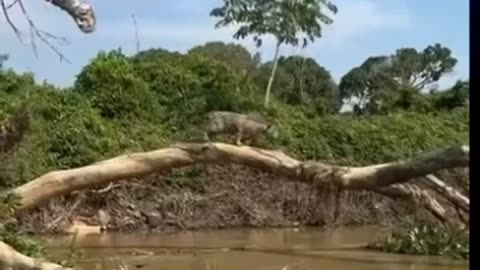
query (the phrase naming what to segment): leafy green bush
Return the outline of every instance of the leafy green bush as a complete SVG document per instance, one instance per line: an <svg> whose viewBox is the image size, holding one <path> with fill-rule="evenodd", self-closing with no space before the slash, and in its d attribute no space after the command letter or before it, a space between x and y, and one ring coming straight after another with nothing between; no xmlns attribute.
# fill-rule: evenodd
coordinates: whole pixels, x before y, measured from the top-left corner
<svg viewBox="0 0 480 270"><path fill-rule="evenodd" d="M313 58L306 58L298 56L280 57L279 59L276 76L272 86L273 88L272 95L276 97L284 103L292 105L302 106L320 115L339 112L340 104L337 86L330 74L331 73L321 66ZM255 77L256 81L262 86L261 91L264 92L268 83L273 66L273 62L267 62L256 72Z"/></svg>
<svg viewBox="0 0 480 270"><path fill-rule="evenodd" d="M94 108L98 109L102 117L109 119L126 119L137 118L148 119L159 114L159 108L154 98L153 93L149 91L148 86L145 82L136 76L132 62L119 51L110 51L109 53L101 52L88 65L83 68L74 85L74 91L86 96L91 102Z"/></svg>
<svg viewBox="0 0 480 270"><path fill-rule="evenodd" d="M92 107L89 101L77 93L69 91L65 92L55 91L44 93L44 106L39 107L37 111L39 115L43 118L38 128L49 127L41 131L45 136L46 140L44 144L45 149L48 154L47 159L47 163L58 168L69 168L83 166L94 162L102 158L111 153L117 152L120 146L113 125L104 120Z"/></svg>
<svg viewBox="0 0 480 270"><path fill-rule="evenodd" d="M268 110L263 109L263 96L245 91L248 87L236 89L238 75L224 64L197 54L187 55L160 50L149 50L130 58L117 51L101 53L81 71L73 90L59 91L48 85L36 85L21 76L11 72L1 71L5 79L0 82L0 116L8 115L13 107L28 96L31 100L35 100L32 127L21 147L1 164L0 186L13 186L33 178L51 169L81 166L128 151L140 151L158 148L174 141L179 141L191 134L204 113L211 110L256 111L278 126L280 135L279 139L268 141L263 147L280 148L303 159L325 159L351 165L362 165L395 160L447 145L469 143L469 110L464 107L445 112L439 111L429 114L421 114L414 112L399 112L387 115L359 116L335 114L319 116L315 111L274 100ZM10 83L17 81L24 83Z"/></svg>
<svg viewBox="0 0 480 270"><path fill-rule="evenodd" d="M280 129L280 137L278 143L287 148L289 152L295 153L303 158L312 159L331 159L348 165L363 165L382 162L386 162L411 156L419 153L454 144L464 144L469 142L469 110L464 108L452 112L433 115L422 114L410 112L404 112L388 115L369 116L361 117L349 115L332 115L320 117L316 116L311 117L293 107L276 105L275 119Z"/></svg>
<svg viewBox="0 0 480 270"><path fill-rule="evenodd" d="M246 111L261 108L260 100L237 88L239 78L229 67L224 64L197 54L189 55L168 54L164 50L156 52L150 50L148 59L141 54L133 58L135 69L139 76L149 84L150 90L156 94L156 99L165 110L164 120L177 131L186 128L191 124L197 122L204 113L213 110Z"/></svg>
<svg viewBox="0 0 480 270"><path fill-rule="evenodd" d="M12 193L8 192L0 192L0 240L11 246L18 251L29 256L33 256L37 257L45 255L45 249L43 243L39 238L35 238L28 234L24 232L19 231L16 225L16 221L13 217L15 208L17 203L17 198Z"/></svg>
<svg viewBox="0 0 480 270"><path fill-rule="evenodd" d="M32 73L17 74L17 73L10 69L4 70L0 68L0 93L7 94L19 94L18 91L25 90L34 86L35 84L34 79Z"/></svg>
<svg viewBox="0 0 480 270"><path fill-rule="evenodd" d="M388 252L418 255L446 256L458 259L469 259L469 231L466 230L450 229L433 225L420 224L404 230L398 230L388 234L385 238L371 244L370 244L369 248Z"/></svg>

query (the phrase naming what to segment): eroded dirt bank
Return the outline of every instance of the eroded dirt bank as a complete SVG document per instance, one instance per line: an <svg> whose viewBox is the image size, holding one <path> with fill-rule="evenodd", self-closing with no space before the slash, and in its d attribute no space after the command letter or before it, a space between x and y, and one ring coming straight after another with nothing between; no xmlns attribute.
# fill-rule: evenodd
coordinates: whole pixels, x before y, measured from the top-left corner
<svg viewBox="0 0 480 270"><path fill-rule="evenodd" d="M115 183L110 186L102 186L97 189L78 192L51 201L46 205L22 214L19 219L21 226L39 233L50 233L61 232L75 221L80 221L93 225L99 224L95 213L101 208L110 213L112 229L124 231L171 231L199 229L217 229L231 227L276 227L305 225L322 226L400 224L415 219L433 219L429 213L408 202L387 198L371 192L346 191L339 193L333 190L319 189L307 184L288 181L280 177L242 166L231 165L219 166L199 166L162 172L139 179L130 179ZM462 176L449 174L456 180ZM456 215L452 209L452 216Z"/></svg>

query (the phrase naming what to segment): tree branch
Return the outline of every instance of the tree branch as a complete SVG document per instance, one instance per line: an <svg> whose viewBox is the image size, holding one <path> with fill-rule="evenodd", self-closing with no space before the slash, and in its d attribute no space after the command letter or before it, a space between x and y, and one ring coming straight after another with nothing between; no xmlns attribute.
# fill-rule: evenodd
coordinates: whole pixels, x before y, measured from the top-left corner
<svg viewBox="0 0 480 270"><path fill-rule="evenodd" d="M420 90L422 89L428 84L434 82L429 78L428 77L426 78L425 79L421 81L416 84L412 84L412 86L416 89Z"/></svg>
<svg viewBox="0 0 480 270"><path fill-rule="evenodd" d="M425 177L424 181L428 186L447 198L450 202L461 209L467 213L469 213L470 204L470 200L458 191L452 187L448 185L443 181L431 174Z"/></svg>
<svg viewBox="0 0 480 270"><path fill-rule="evenodd" d="M344 186L347 186L352 189L362 189L385 186L405 182L415 178L421 177L440 170L461 167L469 167L469 146L453 146L420 155L412 159L370 166L355 168L350 168L348 172L344 173L341 178Z"/></svg>
<svg viewBox="0 0 480 270"><path fill-rule="evenodd" d="M446 214L446 211L436 199L426 190L422 189L416 185L412 184L398 184L386 187L378 188L371 189L380 194L393 198L404 199L408 200L417 205L423 206L434 216L444 224L451 223Z"/></svg>
<svg viewBox="0 0 480 270"><path fill-rule="evenodd" d="M0 5L4 14L4 16L7 22L14 32L17 37L20 41L20 42L24 43L22 38L21 37L21 33L15 25L11 19L9 15L8 10L9 9L18 2L17 1L17 0L6 6L5 1L6 0L0 0Z"/></svg>
<svg viewBox="0 0 480 270"><path fill-rule="evenodd" d="M59 56L61 61L64 60L68 62L68 59L52 44L51 40L67 43L66 39L62 37L58 37L47 32L37 28L36 25L29 15L22 0L15 0L6 6L5 0L0 0L0 6L8 24L23 45L24 43L21 32L12 20L9 14L9 9L15 6L18 6L23 14L28 23L30 35L30 43L35 54L37 57L37 47L35 42L35 38L38 38ZM92 6L80 0L45 0L50 3L60 8L70 15L82 32L89 33L95 31L96 25L96 17Z"/></svg>
<svg viewBox="0 0 480 270"><path fill-rule="evenodd" d="M35 37L37 37L52 50L59 56L61 62L63 60L69 62L67 58L49 41L54 40L61 41L66 43L68 42L65 38L56 36L42 30L38 29L26 10L25 6L23 4L22 0L18 0L17 2L21 10L29 25L30 34L31 36L30 41L36 57L38 56L37 51L37 47L35 41Z"/></svg>
<svg viewBox="0 0 480 270"><path fill-rule="evenodd" d="M335 185L345 189L373 189L385 187L393 184L404 183L412 179L424 176L438 170L458 167L469 166L469 146L455 147L450 147L421 155L412 159L371 166L359 167L349 167L337 166L315 161L303 162L292 158L279 151L264 150L252 147L217 143L198 144L194 143L184 143L153 151L123 155L87 166L74 169L53 171L42 176L13 190L20 200L19 211L33 208L50 199L77 190L100 184L123 179L142 176L165 169L187 166L199 163L221 164L232 163L253 167L286 176L295 181L301 181L321 185Z"/></svg>

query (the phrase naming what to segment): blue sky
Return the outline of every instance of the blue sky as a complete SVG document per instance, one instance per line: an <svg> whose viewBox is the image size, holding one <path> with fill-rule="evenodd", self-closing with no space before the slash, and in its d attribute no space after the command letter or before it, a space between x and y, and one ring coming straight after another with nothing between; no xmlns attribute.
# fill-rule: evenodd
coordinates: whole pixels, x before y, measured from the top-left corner
<svg viewBox="0 0 480 270"><path fill-rule="evenodd" d="M39 57L35 57L31 48L19 42L13 32L6 24L4 18L0 15L0 52L9 54L10 58L6 65L18 71L32 71L38 80L44 80L60 86L67 86L72 84L80 70L101 50L109 50L121 47L126 54L132 54L135 50L134 29L131 14L136 13L141 49L160 48L184 52L193 46L216 40L232 42L233 29L214 29L215 19L208 16L210 9L221 4L221 0L98 0L89 0L96 7L97 29L95 33L86 35L80 32L69 17L61 11L42 0L24 1L31 16L36 22L39 28L67 38L71 43L58 47L72 63L60 62L58 57L44 45L39 45ZM412 47L422 50L427 46L438 42L452 50L454 55L459 61L453 73L444 77L439 84L441 88L450 86L458 79L469 79L469 0L446 1L428 0L335 0L340 12L334 17L334 24L325 27L323 37L305 49L286 47L281 48L281 55L298 54L315 58L319 64L330 70L336 81L353 67L359 65L369 56L392 54L400 47ZM260 50L263 61L272 59L273 54L273 39L267 38ZM11 15L28 39L28 27L18 10L13 10ZM257 50L250 38L238 42L253 52Z"/></svg>

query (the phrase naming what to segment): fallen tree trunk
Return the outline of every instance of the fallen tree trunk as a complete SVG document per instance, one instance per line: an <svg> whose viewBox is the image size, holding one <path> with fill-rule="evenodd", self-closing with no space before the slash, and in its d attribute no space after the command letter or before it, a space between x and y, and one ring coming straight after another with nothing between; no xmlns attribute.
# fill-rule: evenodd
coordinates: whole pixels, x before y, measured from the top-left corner
<svg viewBox="0 0 480 270"><path fill-rule="evenodd" d="M316 161L303 162L290 157L279 151L271 151L245 146L237 146L220 143L209 143L205 144L178 144L159 150L148 152L123 155L87 166L74 169L54 171L46 174L13 190L20 200L17 211L31 209L52 198L77 190L100 184L128 178L141 176L165 169L180 167L201 163L212 163L217 164L232 163L250 166L286 176L292 180L308 182L317 185L334 186L344 189L368 189L392 197L407 198L421 203L443 222L447 220L443 207L429 194L415 185L405 183L412 179L424 176L439 170L458 167L465 167L469 165L469 150L468 146L451 147L417 156L411 159L376 165L361 167L350 167L331 165ZM40 261L19 253L5 243L0 241L0 269L22 269L33 270L68 269L56 264Z"/></svg>
<svg viewBox="0 0 480 270"><path fill-rule="evenodd" d="M185 143L149 152L127 154L79 168L55 171L43 175L32 181L12 190L19 198L20 202L17 212L35 207L52 198L66 194L75 190L83 189L91 186L128 178L143 176L160 170L181 167L201 163L212 163L216 164L233 163L257 168L286 176L292 180L307 182L317 185L334 185L344 189L367 189L374 190L392 185L406 182L412 179L424 176L439 170L458 167L465 167L469 165L469 146L451 147L420 155L411 159L370 166L358 167L350 167L331 165L316 161L303 162L290 157L279 151L264 150L246 146L238 146L220 143L207 143L203 144Z"/></svg>

